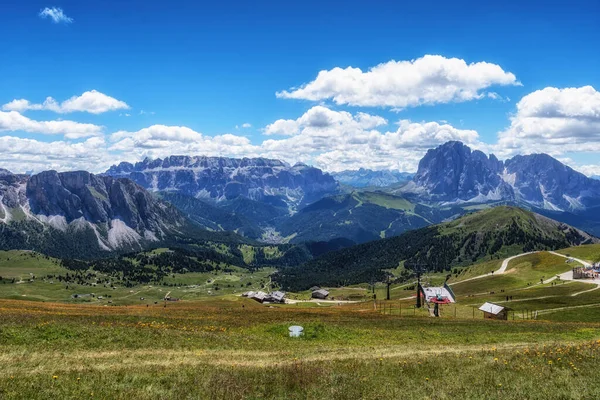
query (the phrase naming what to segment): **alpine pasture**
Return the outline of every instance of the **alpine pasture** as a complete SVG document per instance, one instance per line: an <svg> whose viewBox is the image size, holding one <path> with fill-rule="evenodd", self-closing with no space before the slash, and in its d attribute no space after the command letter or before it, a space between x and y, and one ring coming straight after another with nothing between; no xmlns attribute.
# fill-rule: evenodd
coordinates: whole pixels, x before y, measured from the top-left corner
<svg viewBox="0 0 600 400"><path fill-rule="evenodd" d="M441 318L431 318L424 309L414 310L414 282L395 284L390 288L391 301L385 301L385 284L331 288L337 302L306 301L307 293L288 294L298 302L280 305L261 304L239 296L241 289L269 287L269 271L214 273L201 276L169 276L176 286L158 287L110 288L71 284L72 288L46 277L64 273L56 262L38 254L13 252L0 255L3 277L0 286L0 395L3 399L68 398L153 399L176 398L180 399L403 398L593 399L600 393L600 383L596 378L600 354L600 290L590 283L558 280L555 276L575 266L564 258L544 251L511 259L502 275L497 273L502 259L455 272L450 280L458 303L442 307ZM476 308L487 301L510 307L509 321L484 320ZM72 294L91 290L111 294L111 304L106 297L72 298ZM304 326L304 336L290 339L288 326ZM176 302L162 301L168 289L182 299ZM442 277L433 274L423 279L438 283ZM218 282L223 289L217 292L208 287ZM587 248L582 256L597 254L595 249ZM227 282L246 282L227 287ZM575 253L570 248L561 253Z"/></svg>

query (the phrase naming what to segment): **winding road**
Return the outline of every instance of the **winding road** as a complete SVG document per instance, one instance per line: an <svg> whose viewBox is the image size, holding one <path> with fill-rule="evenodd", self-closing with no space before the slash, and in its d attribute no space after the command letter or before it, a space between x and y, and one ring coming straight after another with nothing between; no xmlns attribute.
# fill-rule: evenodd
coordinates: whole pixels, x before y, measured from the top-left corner
<svg viewBox="0 0 600 400"><path fill-rule="evenodd" d="M514 259L538 252L527 252L507 258L502 263L500 268L492 273L482 275L466 279L461 281L450 283L452 285L492 276L501 275L505 273L509 263ZM591 289L571 294L572 298L578 295L600 289L600 278L598 279L575 280L582 283L588 283L597 285ZM558 278L564 281L575 281L572 270L566 272L543 281L544 284L554 281ZM586 267L592 266L589 262L577 258L564 255L550 250L548 253L561 257L575 261ZM532 287L537 286L538 284L531 286Z"/></svg>
<svg viewBox="0 0 600 400"><path fill-rule="evenodd" d="M454 285L454 284L466 282L492 276L504 274L507 268L509 263L514 259L520 257L535 253L536 252L526 252L528 253L524 253L507 258L503 261L500 268L492 273L481 275L463 280L456 282L451 283L448 285Z"/></svg>

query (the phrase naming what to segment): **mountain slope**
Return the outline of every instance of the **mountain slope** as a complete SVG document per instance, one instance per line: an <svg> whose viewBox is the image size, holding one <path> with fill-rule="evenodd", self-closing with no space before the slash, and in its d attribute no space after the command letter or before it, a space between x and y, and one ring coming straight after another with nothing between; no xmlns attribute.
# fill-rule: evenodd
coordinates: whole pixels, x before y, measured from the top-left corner
<svg viewBox="0 0 600 400"><path fill-rule="evenodd" d="M142 249L162 243L171 242L179 238L186 240L190 238L199 239L216 236L200 229L187 220L175 207L157 199L141 187L128 179L117 179L107 176L97 176L84 171L59 173L55 171L46 171L33 176L17 175L4 171L0 175L1 218L0 223L0 249L29 249L60 257L81 257L85 258L106 256L115 251L122 252ZM221 235L224 240L242 240L227 233Z"/></svg>
<svg viewBox="0 0 600 400"><path fill-rule="evenodd" d="M467 146L459 142L449 142L437 148L429 150L419 163L418 171L413 180L413 185L427 196L438 201L478 201L508 199L514 198L510 185L506 184L500 176L503 168L502 162L492 155L488 158L482 151L473 151Z"/></svg>
<svg viewBox="0 0 600 400"><path fill-rule="evenodd" d="M241 214L235 212L231 212L224 208L215 206L199 199L176 192L159 192L158 195L161 199L170 203L183 213L186 217L204 227L214 231L234 231L239 234L248 238L257 239L261 238L263 231L259 224Z"/></svg>
<svg viewBox="0 0 600 400"><path fill-rule="evenodd" d="M327 241L337 238L344 238L349 239L356 243L361 243L387 237L396 236L409 230L423 227L442 220L455 214L464 212L458 209L434 210L424 206L413 203L405 198L381 192L370 192L366 191L328 197L320 200L304 208L292 216L282 220L277 224L277 228L283 237L291 237L291 243L297 243L308 240L319 241Z"/></svg>
<svg viewBox="0 0 600 400"><path fill-rule="evenodd" d="M549 210L562 211L579 211L594 207L600 206L600 183L576 171L557 160L545 154L534 154L526 156L517 156L506 161L503 174L515 189L516 198L537 207Z"/></svg>
<svg viewBox="0 0 600 400"><path fill-rule="evenodd" d="M291 290L303 290L314 285L333 285L352 284L384 279L385 274L383 270L397 267L403 263L408 267L413 264L423 264L430 271L444 271L458 265L467 265L480 260L486 260L533 250L556 249L587 243L597 243L598 239L572 227L531 212L514 207L501 206L467 215L450 222L411 231L397 237L370 242L327 254L309 262L298 268L282 268L274 278L282 286Z"/></svg>

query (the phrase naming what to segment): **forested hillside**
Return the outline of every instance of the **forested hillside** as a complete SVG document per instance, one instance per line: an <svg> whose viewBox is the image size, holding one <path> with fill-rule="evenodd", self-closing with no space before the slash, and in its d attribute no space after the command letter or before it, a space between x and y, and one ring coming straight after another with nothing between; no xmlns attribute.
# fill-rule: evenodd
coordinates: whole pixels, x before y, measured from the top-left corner
<svg viewBox="0 0 600 400"><path fill-rule="evenodd" d="M347 194L327 197L304 208L294 215L279 222L277 228L284 237L292 237L291 242L298 243L309 240L327 241L337 238L344 238L349 239L356 243L362 243L382 238L386 238L399 235L407 231L424 227L441 221L452 216L464 214L464 210L458 206L433 208L422 205L400 196L393 195L379 191L357 191Z"/></svg>
<svg viewBox="0 0 600 400"><path fill-rule="evenodd" d="M428 271L444 271L456 266L468 265L480 260L502 257L523 252L535 250L557 249L579 244L597 242L596 238L569 226L518 208L503 206L467 215L451 222L407 232L400 236L366 243L326 254L305 264L298 268L282 268L273 278L285 288L291 290L304 290L314 285L322 285L335 286L382 280L387 273L383 270L399 267L403 262L407 269L416 264L424 265Z"/></svg>

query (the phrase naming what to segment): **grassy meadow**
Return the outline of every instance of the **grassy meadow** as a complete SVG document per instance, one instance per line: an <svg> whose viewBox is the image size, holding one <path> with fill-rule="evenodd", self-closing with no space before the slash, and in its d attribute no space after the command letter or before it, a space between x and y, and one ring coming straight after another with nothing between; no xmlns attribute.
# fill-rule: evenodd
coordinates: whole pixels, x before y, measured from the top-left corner
<svg viewBox="0 0 600 400"><path fill-rule="evenodd" d="M152 306L101 307L93 305L48 303L0 300L0 366L0 397L4 399L70 398L223 399L299 399L328 397L338 399L406 398L465 399L498 398L502 399L593 398L600 390L596 374L600 352L600 324L538 321L510 322L460 319L402 318L376 313L365 303L330 308L270 307L239 298L231 300L212 300ZM294 323L305 327L304 338L289 338L286 328Z"/></svg>
<svg viewBox="0 0 600 400"><path fill-rule="evenodd" d="M165 278L171 286L95 287L96 295L108 292L112 303L95 298L73 299L70 294L91 290L89 285L55 283L43 276L67 273L57 261L35 253L1 252L0 257L0 399L315 399L324 397L334 399L549 399L596 399L600 390L597 371L600 366L600 293L591 283L547 280L573 267L563 258L544 252L512 259L505 274L493 276L488 272L500 268L501 259L487 262L454 273L451 281L459 303L442 307L442 318L430 318L427 309L414 309L412 282L391 285L392 300L385 302L386 285L374 285L378 303L363 300L371 297L373 288L367 284L330 289L335 302L308 301L309 292L291 293L289 297L302 300L296 304L264 305L238 296L242 290L269 288L271 270L176 274ZM484 320L478 308L485 300L511 307L510 321ZM301 325L306 329L302 338L289 338L288 326ZM430 274L424 280L439 284L444 274ZM168 290L180 302L160 302ZM594 254L595 249L585 249L587 255Z"/></svg>
<svg viewBox="0 0 600 400"><path fill-rule="evenodd" d="M90 303L108 305L148 305L163 299L168 292L172 297L184 300L197 300L228 295L236 295L249 290L267 290L273 268L263 268L253 272L233 266L228 266L231 272L218 271L201 273L195 272L168 275L162 281L165 285L146 284L130 288L117 284L112 287L108 285L95 285L96 278L86 280L85 284L71 282L67 283L49 277L75 273L62 267L58 260L34 252L22 251L0 251L0 298L39 301L54 301L78 303ZM95 274L100 280L109 276L96 271Z"/></svg>

